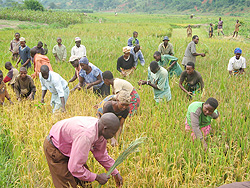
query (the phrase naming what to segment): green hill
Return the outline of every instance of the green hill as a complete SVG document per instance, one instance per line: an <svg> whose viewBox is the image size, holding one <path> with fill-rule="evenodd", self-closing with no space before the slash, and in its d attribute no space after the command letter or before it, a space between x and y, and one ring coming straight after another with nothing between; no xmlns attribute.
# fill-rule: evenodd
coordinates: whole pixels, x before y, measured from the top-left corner
<svg viewBox="0 0 250 188"><path fill-rule="evenodd" d="M193 13L197 12L208 13L212 12L213 13L236 14L240 14L248 11L250 6L250 0L196 0L135 0L133 1L123 0L65 0L39 0L46 8L55 9L79 9L99 11L103 11L126 12L130 13L137 12L160 13L187 12L188 13L192 12ZM0 0L0 4L3 6L11 6L15 0Z"/></svg>

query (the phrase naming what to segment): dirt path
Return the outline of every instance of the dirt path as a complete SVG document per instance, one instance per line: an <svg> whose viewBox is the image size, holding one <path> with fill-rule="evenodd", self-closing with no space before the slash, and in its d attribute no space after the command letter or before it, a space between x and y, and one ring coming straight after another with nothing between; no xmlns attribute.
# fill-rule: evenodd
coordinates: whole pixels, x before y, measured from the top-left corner
<svg viewBox="0 0 250 188"><path fill-rule="evenodd" d="M33 22L20 21L16 20L1 20L0 18L0 30L3 29L9 28L11 29L15 29L19 28L23 26L24 27L33 27L48 25L46 24L45 24Z"/></svg>

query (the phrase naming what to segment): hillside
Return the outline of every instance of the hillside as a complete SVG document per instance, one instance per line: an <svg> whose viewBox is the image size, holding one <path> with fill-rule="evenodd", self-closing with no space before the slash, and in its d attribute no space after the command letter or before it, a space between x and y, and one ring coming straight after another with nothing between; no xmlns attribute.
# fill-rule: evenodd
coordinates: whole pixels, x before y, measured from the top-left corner
<svg viewBox="0 0 250 188"><path fill-rule="evenodd" d="M237 15L248 11L250 7L250 0L196 0L135 0L133 1L123 0L65 0L39 0L46 8L57 9L85 9L97 11L103 11L126 12L132 13L135 12L162 13L185 12L190 13L190 12L194 13L197 12L208 13L212 12L214 13L233 14ZM0 0L0 5L4 6L4 7L13 5L14 0Z"/></svg>

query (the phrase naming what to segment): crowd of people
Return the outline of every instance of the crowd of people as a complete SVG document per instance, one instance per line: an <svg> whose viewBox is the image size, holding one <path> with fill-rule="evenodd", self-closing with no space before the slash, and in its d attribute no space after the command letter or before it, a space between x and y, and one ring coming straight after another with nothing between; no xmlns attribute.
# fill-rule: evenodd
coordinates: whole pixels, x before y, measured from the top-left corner
<svg viewBox="0 0 250 188"><path fill-rule="evenodd" d="M13 103L9 95L5 83L8 83L15 92L17 101L26 99L33 100L37 91L33 79L39 77L42 88L42 92L41 102L43 103L48 89L51 93L51 104L53 113L61 110L62 112L66 111L66 104L70 94L68 83L78 80L78 84L70 91L80 90L84 88L93 90L93 92L104 99L100 103L95 105L97 118L91 117L74 117L57 122L51 129L44 142L44 150L55 187L91 187L91 182L96 180L101 184L105 184L110 177L105 174L97 174L90 172L86 162L88 158L88 153L91 151L98 162L107 170L114 164L114 160L108 155L106 147L107 139L111 139L111 145L116 147L119 143L119 139L125 120L134 116L138 111L141 100L134 86L124 78L132 75L138 67L138 60L143 68L146 64L141 50L138 38L138 32L134 31L132 37L128 39L127 45L123 49L123 55L118 58L117 63L117 69L120 73L121 78L114 78L113 73L108 70L103 72L96 66L89 61L86 55L86 47L82 45L79 37L75 37L75 45L71 50L71 54L69 61L75 70L75 74L68 82L57 73L53 71L49 58L46 55L48 52L47 44L43 49L43 44L41 41L34 47L30 49L27 45L24 37L20 37L20 33L15 33L15 37L10 44L10 50L12 54L12 60L16 62L16 68L21 61L21 67L19 71L13 67L11 62L5 62L5 68L9 71L5 78L2 71L0 69L0 101L2 106L6 97L12 105ZM153 88L154 95L154 99L157 104L171 100L171 90L169 83L173 77L179 77L179 88L186 93L188 99L202 92L204 88L204 82L200 73L195 70L196 56L205 57L205 53L198 53L195 48L199 41L199 37L194 35L191 42L187 45L182 62L183 68L178 62L178 58L174 56L174 51L173 44L169 43L169 37L165 36L158 48L153 55L154 61L151 62L148 68L147 80L139 80L138 85L147 85ZM217 110L219 103L215 98L210 97L204 102L193 102L187 108L185 127L186 132L191 131L191 136L193 140L198 139L202 142L205 150L207 149L206 138L211 129L211 120L218 118L219 114ZM234 75L243 74L246 67L245 58L241 56L242 52L241 48L236 48L234 52L235 56L229 60L228 69L230 75ZM53 48L52 52L57 62L61 62L66 61L67 57L66 47L62 43L62 39L58 36L57 43ZM122 178L119 172L115 169L112 174L115 178L117 187L121 187L123 182ZM31 76L27 75L27 69L31 68L33 62L34 66L34 72ZM220 18L221 28L217 27L223 35L222 26L223 22ZM189 24L188 38L192 34L192 30ZM113 90L110 94L110 86Z"/></svg>

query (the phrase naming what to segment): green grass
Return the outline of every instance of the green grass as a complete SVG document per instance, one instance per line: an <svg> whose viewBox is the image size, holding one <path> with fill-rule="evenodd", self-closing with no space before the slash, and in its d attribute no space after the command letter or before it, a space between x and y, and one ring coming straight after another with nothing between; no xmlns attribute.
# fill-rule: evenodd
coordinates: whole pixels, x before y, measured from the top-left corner
<svg viewBox="0 0 250 188"><path fill-rule="evenodd" d="M226 183L249 180L250 157L249 128L250 118L249 109L250 105L249 96L249 72L246 68L246 74L239 77L229 77L227 67L229 59L234 55L233 50L237 47L241 47L243 51L243 56L248 60L250 56L247 52L250 46L249 42L243 38L239 40L221 37L209 38L205 27L194 29L192 34L198 34L200 38L197 48L198 52L208 51L206 58L197 57L196 69L202 74L205 84L205 92L192 100L204 101L209 97L215 97L219 102L220 119L212 122L212 132L207 139L209 150L205 153L199 141L192 143L190 135L185 133L184 122L188 105L192 102L187 100L185 94L179 89L177 77L169 81L173 99L168 103L163 103L156 105L154 101L152 88L144 85L140 91L137 84L138 80L147 78L147 67L153 59L153 54L158 48L164 34L171 36L169 41L174 45L175 55L181 63L186 47L190 40L186 38L186 31L182 28L171 28L169 24L203 24L210 21L217 22L217 18L208 16L190 20L183 16L169 15L136 15L120 14L116 17L112 14L97 14L92 16L104 18L104 23L92 23L72 25L67 28L59 29L45 28L16 30L12 32L8 31L0 31L0 55L1 69L5 74L4 63L10 60L9 43L15 32L19 31L26 40L29 47L35 46L40 40L48 45L50 58L54 71L59 73L64 78L68 80L74 75L74 68L68 63L56 63L51 52L57 37L61 37L69 55L70 51L74 44L74 39L77 35L82 38L82 43L86 46L88 59L103 71L111 70L115 77L120 77L116 68L117 58L122 55L122 47L126 46L128 40L134 30L139 31L139 39L146 62L145 68L139 65L134 75L128 79L137 90L141 98L141 104L137 115L130 119L126 120L119 147L113 148L108 144L108 151L113 158L117 158L127 145L137 138L142 135L148 138L147 143L140 148L140 152L133 154L117 168L120 172L124 179L124 187L215 187ZM7 142L13 145L12 155L6 154L1 169L5 169L6 165L10 164L6 174L1 174L0 179L4 180L5 187L53 187L49 171L43 151L43 141L54 123L62 119L78 115L95 116L95 110L93 106L102 100L91 93L77 92L71 94L66 106L67 113L63 114L53 115L49 106L50 94L48 93L45 100L46 104L40 108L36 106L39 102L41 97L41 88L39 80L35 80L37 91L35 101L31 102L18 103L13 92L9 89L12 99L15 103L14 107L9 105L7 100L1 115L3 119L1 125L3 130L7 130ZM106 172L93 158L90 153L88 163L92 172L101 173ZM234 28L234 17L225 17L225 33L229 35ZM11 181L7 181L5 175L12 171ZM106 187L115 187L114 181L110 180ZM76 83L68 85L71 89ZM94 182L93 187L97 186L98 182ZM29 69L29 74L33 73Z"/></svg>

